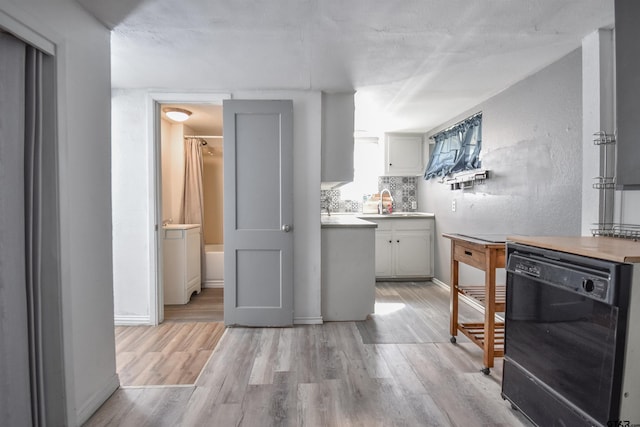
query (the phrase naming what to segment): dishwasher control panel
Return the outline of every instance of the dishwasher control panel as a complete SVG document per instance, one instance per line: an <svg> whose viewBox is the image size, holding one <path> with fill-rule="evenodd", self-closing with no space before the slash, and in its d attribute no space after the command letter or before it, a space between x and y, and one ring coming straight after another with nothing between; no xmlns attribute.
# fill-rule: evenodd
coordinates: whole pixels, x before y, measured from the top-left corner
<svg viewBox="0 0 640 427"><path fill-rule="evenodd" d="M530 278L531 280L538 281L560 288L569 292L581 294L589 298L609 303L613 301L612 291L610 285L610 278L606 271L600 271L575 264L570 264L562 260L545 258L526 254L512 253L509 257L507 265L507 271Z"/></svg>
<svg viewBox="0 0 640 427"><path fill-rule="evenodd" d="M582 279L582 285L581 283L582 290L586 293L594 296L600 299L604 300L606 299L609 286L609 282L605 280L598 278L591 277L587 277Z"/></svg>

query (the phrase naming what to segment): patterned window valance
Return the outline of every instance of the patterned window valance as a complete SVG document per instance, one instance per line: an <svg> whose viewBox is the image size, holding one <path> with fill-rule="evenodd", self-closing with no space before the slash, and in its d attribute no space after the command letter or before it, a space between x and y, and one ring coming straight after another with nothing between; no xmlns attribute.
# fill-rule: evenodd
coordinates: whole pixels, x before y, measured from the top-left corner
<svg viewBox="0 0 640 427"><path fill-rule="evenodd" d="M438 176L445 176L457 172L466 170L477 169L481 167L479 156L481 149L482 119L482 113L478 113L431 137L435 140L435 145L428 165L423 176L425 180Z"/></svg>

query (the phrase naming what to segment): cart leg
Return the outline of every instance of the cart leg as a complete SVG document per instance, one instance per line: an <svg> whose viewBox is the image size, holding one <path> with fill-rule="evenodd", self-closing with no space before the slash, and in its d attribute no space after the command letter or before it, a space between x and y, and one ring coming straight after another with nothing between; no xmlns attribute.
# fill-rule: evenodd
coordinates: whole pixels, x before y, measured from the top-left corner
<svg viewBox="0 0 640 427"><path fill-rule="evenodd" d="M495 273L497 261L496 250L490 250L487 254L485 262L485 296L484 319L484 355L483 359L484 365L483 373L488 375L489 369L494 366L494 358L495 310L495 297L496 291L495 287L496 275Z"/></svg>
<svg viewBox="0 0 640 427"><path fill-rule="evenodd" d="M454 260L455 253L454 249L455 245L455 242L452 242L451 249L451 273L450 296L450 335L453 337L457 336L458 328L458 278L458 261Z"/></svg>
<svg viewBox="0 0 640 427"><path fill-rule="evenodd" d="M485 375L489 375L490 373L490 368L486 367L483 367L483 369L481 369L481 372Z"/></svg>

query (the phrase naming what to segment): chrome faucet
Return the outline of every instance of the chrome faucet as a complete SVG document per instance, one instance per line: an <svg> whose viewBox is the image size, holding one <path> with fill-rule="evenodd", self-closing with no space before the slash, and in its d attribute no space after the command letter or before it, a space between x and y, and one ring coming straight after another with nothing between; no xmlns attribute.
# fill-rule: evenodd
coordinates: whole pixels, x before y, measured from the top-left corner
<svg viewBox="0 0 640 427"><path fill-rule="evenodd" d="M330 206L332 199L329 197L328 196L325 200L325 206L327 213L327 215L331 216Z"/></svg>
<svg viewBox="0 0 640 427"><path fill-rule="evenodd" d="M393 203L393 198L391 194L389 189L385 188L380 193L380 197L378 210L380 214L384 214L383 197L383 195L386 191L389 195L390 200L391 198L391 203Z"/></svg>

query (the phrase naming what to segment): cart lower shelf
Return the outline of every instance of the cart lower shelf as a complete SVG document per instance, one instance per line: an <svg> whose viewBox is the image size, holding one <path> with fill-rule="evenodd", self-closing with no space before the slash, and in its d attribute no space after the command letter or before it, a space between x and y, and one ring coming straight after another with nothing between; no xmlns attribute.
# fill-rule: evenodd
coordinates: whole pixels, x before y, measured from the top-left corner
<svg viewBox="0 0 640 427"><path fill-rule="evenodd" d="M457 289L459 293L476 300L486 307L486 294L484 285L467 285L463 286L458 286ZM506 289L505 285L497 285L495 293L495 312L505 312Z"/></svg>
<svg viewBox="0 0 640 427"><path fill-rule="evenodd" d="M466 336L473 342L481 348L484 349L485 340L484 339L485 330L484 323L460 323L458 326L458 330ZM504 357L504 323L495 323L494 332L494 357ZM452 342L455 342L455 337L452 337Z"/></svg>

